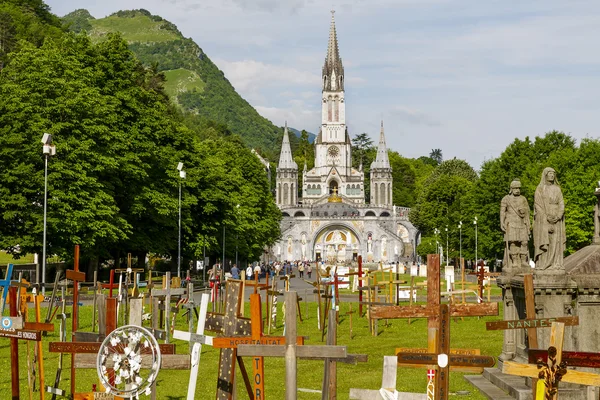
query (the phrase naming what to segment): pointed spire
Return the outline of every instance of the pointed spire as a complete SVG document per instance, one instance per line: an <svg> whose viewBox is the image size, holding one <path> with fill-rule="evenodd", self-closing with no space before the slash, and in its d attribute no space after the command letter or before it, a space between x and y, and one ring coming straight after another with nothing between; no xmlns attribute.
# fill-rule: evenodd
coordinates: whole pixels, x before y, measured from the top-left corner
<svg viewBox="0 0 600 400"><path fill-rule="evenodd" d="M334 16L335 11L332 10L331 22L329 36L327 52L323 69L323 90L344 90L343 85L343 78L344 72L341 58L339 54L339 50Z"/></svg>
<svg viewBox="0 0 600 400"><path fill-rule="evenodd" d="M284 133L281 150L279 163L278 168L294 169L298 168L296 163L293 159L288 132L287 121L285 123Z"/></svg>
<svg viewBox="0 0 600 400"><path fill-rule="evenodd" d="M336 31L334 15L335 11L331 9L331 20L328 45L326 60L326 63L333 65L339 60L341 60L339 54L339 50Z"/></svg>
<svg viewBox="0 0 600 400"><path fill-rule="evenodd" d="M381 127L379 143L377 153L376 159L371 165L371 169L380 168L391 168L390 165L387 149L385 139L383 121L382 119L381 123Z"/></svg>

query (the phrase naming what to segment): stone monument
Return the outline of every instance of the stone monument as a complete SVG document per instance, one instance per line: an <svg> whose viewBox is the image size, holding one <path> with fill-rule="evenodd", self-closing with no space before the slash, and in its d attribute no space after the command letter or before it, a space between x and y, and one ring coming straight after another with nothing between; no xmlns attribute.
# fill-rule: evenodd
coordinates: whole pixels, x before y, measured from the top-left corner
<svg viewBox="0 0 600 400"><path fill-rule="evenodd" d="M600 325L597 320L600 309L600 223L598 215L600 200L600 187L594 193L597 198L594 216L594 238L592 244L563 259L563 254L566 246L564 200L553 169L545 168L535 194L533 234L535 253L535 269L528 272L534 275L535 318L545 318L579 316L579 326L566 326L563 347L564 351L600 352ZM482 379L468 379L484 392L502 389L515 399L528 400L533 397L529 379L505 375L500 372L504 361L509 360L527 364L529 343L526 330L506 330L504 334L503 350L498 359L498 367L486 369ZM526 319L524 280L524 269L504 268L497 282L503 292L504 320ZM559 394L560 400L590 400L599 398L600 388L561 383ZM546 349L549 345L550 329L537 329L539 348ZM498 392L494 392L493 398L498 398ZM592 371L585 368L576 368L585 371Z"/></svg>
<svg viewBox="0 0 600 400"><path fill-rule="evenodd" d="M526 272L530 269L529 265L528 244L531 227L529 206L526 198L520 194L521 186L521 182L516 179L511 182L509 194L504 197L501 202L500 213L500 225L504 234L505 250L503 268L510 269L512 273L521 271Z"/></svg>

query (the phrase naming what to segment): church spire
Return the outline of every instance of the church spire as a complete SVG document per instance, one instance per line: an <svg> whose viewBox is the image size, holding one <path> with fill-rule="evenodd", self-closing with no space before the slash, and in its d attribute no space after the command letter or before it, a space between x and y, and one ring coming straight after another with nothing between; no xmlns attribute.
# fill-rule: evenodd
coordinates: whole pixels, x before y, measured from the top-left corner
<svg viewBox="0 0 600 400"><path fill-rule="evenodd" d="M386 168L386 169L390 168L390 164L387 150L384 132L383 120L382 119L381 124L380 137L379 142L376 159L371 165L371 169L380 168Z"/></svg>
<svg viewBox="0 0 600 400"><path fill-rule="evenodd" d="M280 169L290 169L288 168L297 169L298 168L296 163L293 159L288 132L287 121L285 123L284 133L281 150L279 162L278 167Z"/></svg>
<svg viewBox="0 0 600 400"><path fill-rule="evenodd" d="M323 90L338 91L343 91L343 79L344 71L342 62L339 51L334 15L335 11L331 10L331 22L329 36L327 52L322 74L323 80Z"/></svg>

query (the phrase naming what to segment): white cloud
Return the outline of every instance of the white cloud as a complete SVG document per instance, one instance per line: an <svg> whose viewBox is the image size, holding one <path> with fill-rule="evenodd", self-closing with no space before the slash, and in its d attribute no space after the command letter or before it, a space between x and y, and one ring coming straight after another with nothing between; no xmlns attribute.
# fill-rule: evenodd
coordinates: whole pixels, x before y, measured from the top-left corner
<svg viewBox="0 0 600 400"><path fill-rule="evenodd" d="M400 120L408 123L418 125L437 126L441 125L439 121L431 116L419 110L413 109L408 107L397 105L388 110L387 114Z"/></svg>

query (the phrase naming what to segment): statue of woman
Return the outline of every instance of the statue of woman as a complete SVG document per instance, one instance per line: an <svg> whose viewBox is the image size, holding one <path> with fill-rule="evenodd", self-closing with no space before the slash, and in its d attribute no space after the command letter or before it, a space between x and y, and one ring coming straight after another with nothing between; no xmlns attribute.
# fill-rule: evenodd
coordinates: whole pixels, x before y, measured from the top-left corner
<svg viewBox="0 0 600 400"><path fill-rule="evenodd" d="M565 249L566 241L564 214L564 202L561 190L556 179L556 174L554 169L547 167L543 171L540 183L535 190L534 223L533 231L534 237L535 253L534 257L536 269L540 270L553 269L563 269L563 254Z"/></svg>

